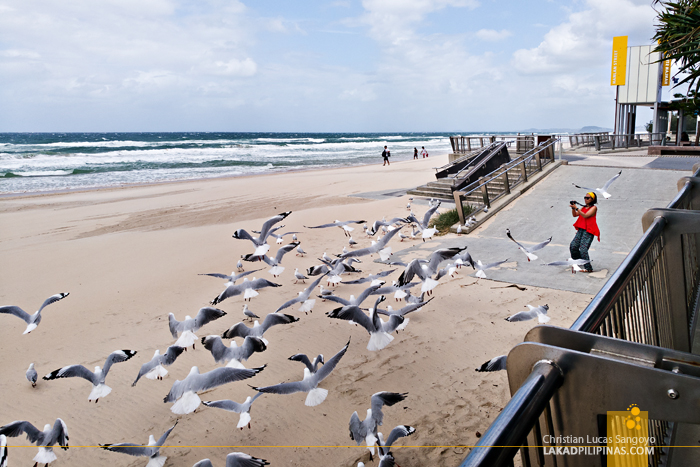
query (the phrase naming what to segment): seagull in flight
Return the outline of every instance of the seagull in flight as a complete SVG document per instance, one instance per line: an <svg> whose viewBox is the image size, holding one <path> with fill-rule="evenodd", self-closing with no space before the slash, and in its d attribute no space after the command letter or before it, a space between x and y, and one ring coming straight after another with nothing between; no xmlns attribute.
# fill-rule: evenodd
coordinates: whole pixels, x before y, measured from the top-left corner
<svg viewBox="0 0 700 467"><path fill-rule="evenodd" d="M512 322L527 321L536 318L538 318L539 323L547 323L550 319L547 314L549 308L547 304L536 307L532 306L528 304L529 311L522 311L515 314L509 317L505 318L506 321Z"/></svg>
<svg viewBox="0 0 700 467"><path fill-rule="evenodd" d="M57 369L43 377L44 380L52 380L60 378L76 377L80 377L92 383L93 387L88 399L91 403L92 399L97 403L99 399L108 395L113 390L105 384L105 379L111 367L114 363L118 363L126 361L133 357L138 352L131 350L116 350L109 355L106 360L102 369L96 365L94 373L82 365L70 365Z"/></svg>
<svg viewBox="0 0 700 467"><path fill-rule="evenodd" d="M261 338L250 336L245 337L244 342L239 348L234 340L231 341L230 347L226 346L218 335L211 335L203 337L201 341L205 348L210 351L217 364L226 363L227 367L244 369L245 368L241 362L247 360L253 353L266 351L267 347Z"/></svg>
<svg viewBox="0 0 700 467"><path fill-rule="evenodd" d="M535 260L539 257L533 254L534 251L538 251L546 246L551 242L552 238L551 236L545 241L528 248L524 246L513 238L509 229L506 229L506 233L508 238L512 241L517 244L519 248L527 257L528 261Z"/></svg>
<svg viewBox="0 0 700 467"><path fill-rule="evenodd" d="M295 243L292 243L279 248L275 257L276 258L270 258L265 254L261 256L250 254L244 256L243 261L256 261L261 260L271 266L271 270L267 271L275 277L279 276L285 269L281 264L282 259L284 255L299 246L299 242Z"/></svg>
<svg viewBox="0 0 700 467"><path fill-rule="evenodd" d="M281 284L274 283L263 278L256 279L254 276L250 281L246 278L244 278L243 282L237 285L229 285L223 292L213 299L210 304L215 305L230 297L242 294L244 295L244 300L248 300L260 294L256 290L266 287L281 287Z"/></svg>
<svg viewBox="0 0 700 467"><path fill-rule="evenodd" d="M386 246L389 240L398 233L401 229L394 229L379 239L375 242L373 241L370 247L349 251L338 256L343 259L350 258L357 258L363 256L379 253L380 257L382 261L387 261L391 255L391 247Z"/></svg>
<svg viewBox="0 0 700 467"><path fill-rule="evenodd" d="M337 308L327 313L327 317L349 321L361 326L370 334L370 339L366 348L371 351L377 351L386 347L394 338L391 334L403 323L404 317L397 315L391 315L388 321L384 322L376 311L378 305L387 298L382 295L377 300L374 306L370 311L370 315L368 317L360 307L352 305Z"/></svg>
<svg viewBox="0 0 700 467"><path fill-rule="evenodd" d="M15 421L9 424L0 427L0 436L15 437L25 433L28 440L39 447L39 451L33 459L35 462L34 467L41 463L47 465L57 459L56 455L54 454L52 446L58 444L63 450L67 450L69 437L67 427L63 419L57 418L52 428L50 424L45 425L42 432L28 421ZM5 457L7 451L5 449Z"/></svg>
<svg viewBox="0 0 700 467"><path fill-rule="evenodd" d="M105 444L99 445L104 449L109 451L116 452L138 457L148 457L149 461L146 467L163 467L167 457L160 455L159 451L176 425L177 425L177 420L174 425L169 429L156 441L153 435L149 435L149 440L147 445L131 443Z"/></svg>
<svg viewBox="0 0 700 467"><path fill-rule="evenodd" d="M425 214L422 221L418 220L415 215L411 214L407 217L407 220L417 225L421 232L421 236L423 241L427 239L432 238L433 235L439 231L435 228L430 228L429 225L430 219L440 206L441 202L440 200L437 200L428 210Z"/></svg>
<svg viewBox="0 0 700 467"><path fill-rule="evenodd" d="M248 275L261 270L262 269L257 269L259 270L247 271L243 272L239 274L235 274L235 271L229 275L218 273L213 273L199 274L197 275L209 276L227 280L226 285L234 285L237 280Z"/></svg>
<svg viewBox="0 0 700 467"><path fill-rule="evenodd" d="M594 188L596 189L580 186L572 183L575 187L586 190L588 192L594 192L602 195L605 199L609 199L612 195L607 191L612 183L621 176L621 171L620 171L610 179L604 184L602 188Z"/></svg>
<svg viewBox="0 0 700 467"><path fill-rule="evenodd" d="M226 463L225 467L263 467L270 464L265 459L255 458L247 454L240 452L235 452L227 454ZM196 463L193 467L214 467L209 458L207 458Z"/></svg>
<svg viewBox="0 0 700 467"><path fill-rule="evenodd" d="M202 307L194 319L187 315L184 321L178 321L175 317L173 313L169 313L169 328L173 338L177 339L174 345L185 348L193 345L193 350L198 339L195 332L208 323L226 315L225 311L212 307Z"/></svg>
<svg viewBox="0 0 700 467"><path fill-rule="evenodd" d="M265 366L249 369L244 369L225 367L218 368L200 375L198 367L193 366L190 371L187 377L182 381L178 380L174 383L169 393L164 399L164 403L175 402L170 411L176 414L186 414L194 412L198 407L201 401L196 392L204 391L232 382L239 381L250 378L254 376L263 370Z"/></svg>
<svg viewBox="0 0 700 467"><path fill-rule="evenodd" d="M253 254L255 256L262 256L266 254L270 247L266 242L272 226L281 221L291 214L292 211L287 211L272 217L265 222L262 227L258 236L259 237L254 237L244 229L240 229L233 233L233 238L240 239L245 239L249 240L254 244L256 248Z"/></svg>
<svg viewBox="0 0 700 467"><path fill-rule="evenodd" d="M249 412L253 402L259 397L263 395L263 392L258 392L252 397L248 396L245 401L241 404L231 400L204 401L202 402L205 406L217 408L240 414L239 420L236 428L242 429L247 425L250 430L251 426L251 417Z"/></svg>
<svg viewBox="0 0 700 467"><path fill-rule="evenodd" d="M325 275L325 274L320 276L312 283L302 291L298 293L298 296L286 302L276 309L274 313L276 313L297 303L302 303L298 311L303 311L306 315L309 312L311 312L315 304L315 299L309 299L310 295L313 291L319 284Z"/></svg>
<svg viewBox="0 0 700 467"><path fill-rule="evenodd" d="M69 295L69 293L58 293L46 299L39 309L34 314L30 315L19 307L17 306L4 306L0 307L0 313L11 314L20 318L27 323L27 327L23 333L23 334L27 334L37 328L41 321L41 311L47 306L61 300Z"/></svg>
<svg viewBox="0 0 700 467"><path fill-rule="evenodd" d="M491 372L498 371L506 369L507 355L502 355L494 358L482 364L480 368L475 369L475 371L480 372Z"/></svg>
<svg viewBox="0 0 700 467"><path fill-rule="evenodd" d="M132 384L132 387L136 385L139 379L143 376L153 380L157 379L161 380L168 372L164 367L172 364L185 349L182 347L173 345L168 348L163 356L160 354L160 350L156 349L153 358L147 363L143 364L135 380Z"/></svg>
<svg viewBox="0 0 700 467"><path fill-rule="evenodd" d="M318 387L321 381L330 375L346 352L349 346L350 340L348 342L336 355L331 358L319 369L315 373L311 373L307 367L304 368L304 377L302 381L283 383L271 386L261 387L252 387L257 391L265 393L278 394L291 394L299 392L308 392L304 405L311 406L316 406L322 403L326 398L328 394L328 390Z"/></svg>
<svg viewBox="0 0 700 467"><path fill-rule="evenodd" d="M484 264L478 259L475 265L477 270L475 276L479 278L485 278L487 277L484 271L493 268L495 268L503 264L508 262L508 259L492 263Z"/></svg>
<svg viewBox="0 0 700 467"><path fill-rule="evenodd" d="M591 260L579 259L575 260L570 258L565 261L558 261L547 263L541 264L544 266L562 266L571 267L571 271L573 275L574 274L583 270L580 266L593 261Z"/></svg>

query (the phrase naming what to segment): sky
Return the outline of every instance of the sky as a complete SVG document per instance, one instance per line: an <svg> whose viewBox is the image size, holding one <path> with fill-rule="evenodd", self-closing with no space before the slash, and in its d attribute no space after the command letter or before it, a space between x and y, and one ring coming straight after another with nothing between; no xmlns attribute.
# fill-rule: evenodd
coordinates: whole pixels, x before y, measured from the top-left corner
<svg viewBox="0 0 700 467"><path fill-rule="evenodd" d="M0 132L220 131L321 132L421 132L515 131L531 128L578 128L588 125L613 127L615 91L610 82L612 37L629 35L629 45L650 45L656 14L649 0L302 0L0 0Z"/></svg>

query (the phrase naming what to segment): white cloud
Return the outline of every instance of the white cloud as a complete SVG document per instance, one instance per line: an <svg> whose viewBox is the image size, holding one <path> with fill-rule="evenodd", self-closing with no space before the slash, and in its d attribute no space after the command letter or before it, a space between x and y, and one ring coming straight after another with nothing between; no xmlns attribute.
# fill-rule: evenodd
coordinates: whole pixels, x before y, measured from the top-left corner
<svg viewBox="0 0 700 467"><path fill-rule="evenodd" d="M532 74L545 74L589 68L610 59L613 36L630 35L631 45L644 45L650 43L650 38L653 33L652 25L655 15L647 0L587 0L585 10L570 14L567 21L550 29L545 35L543 40L537 47L530 49L521 49L515 52L513 58L513 66L518 72Z"/></svg>
<svg viewBox="0 0 700 467"><path fill-rule="evenodd" d="M498 31L491 29L481 29L475 33L476 37L482 40L486 41L495 42L500 41L512 36L511 32L505 29Z"/></svg>

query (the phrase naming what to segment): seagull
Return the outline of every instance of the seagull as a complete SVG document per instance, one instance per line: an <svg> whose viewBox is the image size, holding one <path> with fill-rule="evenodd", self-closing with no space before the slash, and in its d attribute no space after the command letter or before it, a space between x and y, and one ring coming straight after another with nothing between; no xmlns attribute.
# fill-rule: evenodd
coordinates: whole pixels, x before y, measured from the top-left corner
<svg viewBox="0 0 700 467"><path fill-rule="evenodd" d="M300 232L286 232L282 234L277 234L276 232L280 229L284 227L285 226L279 226L269 231L269 236L276 238L276 243L278 244L282 244L284 240L283 239L284 236L289 235L293 235L293 242L297 242L296 235L296 234Z"/></svg>
<svg viewBox="0 0 700 467"><path fill-rule="evenodd" d="M290 300L286 302L276 309L274 313L277 313L283 309L287 308L296 303L302 303L298 311L301 311L307 314L312 311L315 304L315 299L309 299L310 295L313 291L319 284L325 275L320 276L312 283L306 288L303 291L299 292L297 297Z"/></svg>
<svg viewBox="0 0 700 467"><path fill-rule="evenodd" d="M322 388L318 388L318 384L326 378L334 369L349 347L350 339L348 343L335 355L330 359L319 369L315 373L311 373L308 368L304 368L304 377L302 381L283 383L271 386L261 387L252 387L257 391L265 393L280 394L291 394L299 392L308 392L304 405L311 406L316 406L322 403L326 398L328 394L328 390Z"/></svg>
<svg viewBox="0 0 700 467"><path fill-rule="evenodd" d="M139 457L149 457L149 461L146 467L163 467L167 457L159 455L159 451L162 446L170 434L177 424L177 420L174 425L169 429L156 441L153 435L149 435L149 440L147 445L131 443L107 444L100 444L102 448L109 451L121 453Z"/></svg>
<svg viewBox="0 0 700 467"><path fill-rule="evenodd" d="M255 272L260 271L260 269L256 270L243 272L239 274L235 274L235 272L233 272L229 275L218 273L197 274L200 275L209 276L224 279L227 281L227 285L233 285L239 279Z"/></svg>
<svg viewBox="0 0 700 467"><path fill-rule="evenodd" d="M257 337L261 338L266 345L269 344L267 340L263 338L263 334L271 327L276 325L293 323L300 320L292 315L271 313L266 316L261 326L257 320L256 320L253 327L251 328L240 322L226 330L222 335L223 338L230 338L239 337L244 338L248 336Z"/></svg>
<svg viewBox="0 0 700 467"><path fill-rule="evenodd" d="M250 240L256 247L255 251L253 255L258 256L262 256L266 254L270 247L266 242L271 228L273 225L281 221L291 214L291 211L287 211L272 217L263 224L258 237L252 237L248 232L243 229L240 229L233 233L233 238Z"/></svg>
<svg viewBox="0 0 700 467"><path fill-rule="evenodd" d="M379 303L385 300L385 296L381 295L377 300L373 309L370 309L370 316L368 316L357 306L351 305L337 308L326 314L330 318L340 319L353 322L365 328L370 335L370 339L366 348L371 351L377 351L382 349L388 345L395 338L390 334L394 331L403 323L404 319L402 316L394 315L390 316L388 322L383 322L379 316L375 311Z"/></svg>
<svg viewBox="0 0 700 467"><path fill-rule="evenodd" d="M438 271L435 277L435 280L438 281L443 277L446 275L450 275L450 277L454 277L454 275L456 272L457 268L456 264L452 263L448 263L446 266Z"/></svg>
<svg viewBox="0 0 700 467"><path fill-rule="evenodd" d="M57 459L53 451L52 446L58 443L62 449L67 450L69 437L66 424L62 419L57 418L52 428L50 424L45 425L43 431L41 431L27 421L15 421L9 424L0 427L0 435L4 435L8 437L16 437L25 433L29 441L39 446L39 451L33 459L35 462L34 467L41 463L47 465Z"/></svg>
<svg viewBox="0 0 700 467"><path fill-rule="evenodd" d="M34 363L30 363L30 364L26 372L26 377L28 381L32 384L32 387L36 387L36 383L38 376L37 372L34 367Z"/></svg>
<svg viewBox="0 0 700 467"><path fill-rule="evenodd" d="M295 284L300 280L303 282L309 278L300 273L298 268L295 268L294 277L295 275Z"/></svg>
<svg viewBox="0 0 700 467"><path fill-rule="evenodd" d="M249 429L251 428L250 423L251 417L249 412L253 402L264 393L261 392L257 392L252 398L248 396L245 401L241 404L231 400L204 401L202 402L205 406L217 408L240 414L239 420L236 428L242 429L247 425Z"/></svg>
<svg viewBox="0 0 700 467"><path fill-rule="evenodd" d="M368 235L373 237L380 229L381 226L386 233L387 227L391 227L391 230L394 230L396 224L401 225L409 223L408 218L395 217L388 221L384 218L380 220L375 221L370 229L369 228Z"/></svg>
<svg viewBox="0 0 700 467"><path fill-rule="evenodd" d="M226 315L225 311L212 307L202 307L199 311L196 317L192 319L188 314L183 321L178 321L175 317L173 313L169 313L169 327L173 338L177 339L174 345L181 347L186 348L192 345L193 349L198 338L194 333L208 323Z"/></svg>
<svg viewBox="0 0 700 467"><path fill-rule="evenodd" d="M572 275L583 270L580 266L592 262L592 260L579 259L575 260L569 257L566 261L558 261L547 263L541 264L544 266L562 266L571 267Z"/></svg>
<svg viewBox="0 0 700 467"><path fill-rule="evenodd" d="M505 318L506 321L512 322L527 321L536 318L538 318L539 323L547 323L550 319L547 314L549 308L546 304L541 306L535 307L528 304L529 311L522 311L515 314L509 317Z"/></svg>
<svg viewBox="0 0 700 467"><path fill-rule="evenodd" d="M156 349L153 358L147 363L143 364L135 380L132 384L132 387L136 385L139 379L143 376L153 380L157 379L161 380L168 372L164 367L172 364L185 349L179 346L174 345L169 347L163 356L158 349Z"/></svg>
<svg viewBox="0 0 700 467"><path fill-rule="evenodd" d="M391 270L383 271L376 274L371 274L367 277L351 281L344 281L341 283L350 285L351 284L359 284L368 282L372 281L371 282L370 286L381 285L379 284L385 283L378 278L385 277L397 270L392 268Z"/></svg>
<svg viewBox="0 0 700 467"><path fill-rule="evenodd" d="M260 294L256 290L266 287L279 287L282 285L274 283L262 278L256 279L255 277L249 281L246 277L241 284L228 286L223 292L213 299L210 304L215 305L230 297L244 294L244 300L248 300Z"/></svg>
<svg viewBox="0 0 700 467"><path fill-rule="evenodd" d="M320 289L318 297L325 301L328 297L329 296L333 295L333 290L329 289L324 289L323 285L320 285Z"/></svg>
<svg viewBox="0 0 700 467"><path fill-rule="evenodd" d="M477 260L476 265L477 272L476 270L475 276L479 278L486 278L485 270L497 267L509 261L506 258L506 260L490 263L485 265L479 260Z"/></svg>
<svg viewBox="0 0 700 467"><path fill-rule="evenodd" d="M8 453L6 436L4 435L0 435L0 467L7 467L7 461Z"/></svg>
<svg viewBox="0 0 700 467"><path fill-rule="evenodd" d="M462 225L460 224L459 223L456 230L456 234L459 235L461 235L463 232Z"/></svg>
<svg viewBox="0 0 700 467"><path fill-rule="evenodd" d="M455 266L459 269L462 265L467 264L471 265L474 270L475 268L475 263L472 258L469 252L465 250L451 258L455 261Z"/></svg>
<svg viewBox="0 0 700 467"><path fill-rule="evenodd" d="M230 347L226 346L218 335L210 335L202 338L202 343L207 350L209 350L217 363L226 363L226 367L245 369L240 361L246 361L253 353L265 351L267 347L263 340L257 337L248 336L244 338L244 342L239 348L234 340L231 341Z"/></svg>
<svg viewBox="0 0 700 467"><path fill-rule="evenodd" d="M238 260L237 265L237 271L244 271L243 265L241 261L242 260Z"/></svg>
<svg viewBox="0 0 700 467"><path fill-rule="evenodd" d="M296 233L294 233L292 237L292 241L295 242L299 241L298 240Z"/></svg>
<svg viewBox="0 0 700 467"><path fill-rule="evenodd" d="M357 242L351 238L353 237L351 235L348 240L348 243L351 248L356 245L357 245Z"/></svg>
<svg viewBox="0 0 700 467"><path fill-rule="evenodd" d="M607 189L608 190L610 186L615 180L621 176L621 170L604 184L602 188L589 188L577 185L575 183L571 183L577 188L584 189L589 192L595 192L601 195L606 199L609 199L612 195L608 193Z"/></svg>
<svg viewBox="0 0 700 467"><path fill-rule="evenodd" d="M395 315L400 316L404 318L403 322L396 328L396 332L403 330L407 326L410 319L405 316L412 312L420 311L422 307L432 300L433 298L428 299L430 300L425 301L421 301L414 303L409 304L395 311L391 306L387 306L387 310L376 309L375 312L386 316L390 316Z"/></svg>
<svg viewBox="0 0 700 467"><path fill-rule="evenodd" d="M438 284L437 280L432 279L431 276L436 273L439 265L444 261L452 258L466 248L454 247L435 250L429 257L428 260L420 259L415 259L410 262L400 276L397 283L402 286L408 284L416 275L422 280L423 284L421 292L429 292Z"/></svg>
<svg viewBox="0 0 700 467"><path fill-rule="evenodd" d="M174 383L169 393L164 399L164 403L175 402L171 409L174 414L186 414L191 413L196 410L201 402L197 392L214 388L227 383L244 380L254 376L265 368L265 365L261 367L249 369L244 369L225 367L217 368L201 375L197 366L192 367L187 377L183 381L178 380Z"/></svg>
<svg viewBox="0 0 700 467"><path fill-rule="evenodd" d="M400 242L403 242L403 240L412 238L406 235L401 232L399 232L398 235L400 239Z"/></svg>
<svg viewBox="0 0 700 467"><path fill-rule="evenodd" d="M490 360L482 364L480 368L475 369L475 371L480 372L492 372L496 371L505 370L506 368L507 355L501 355Z"/></svg>
<svg viewBox="0 0 700 467"><path fill-rule="evenodd" d="M300 247L302 246L297 246L296 251L297 251L296 256L298 256L305 257L303 256L307 253Z"/></svg>
<svg viewBox="0 0 700 467"><path fill-rule="evenodd" d="M366 222L365 220L353 221L355 220L343 221L335 220L333 223L316 226L304 226L307 228L313 229L322 228L335 227L339 227L343 229L345 235L349 237L354 228L349 226L348 224L361 224Z"/></svg>
<svg viewBox="0 0 700 467"><path fill-rule="evenodd" d="M424 216L422 221L419 220L412 214L407 217L407 221L415 223L422 233L421 235L424 242L426 238L431 238L438 230L435 228L430 228L429 223L431 218L435 213L439 207L442 201L437 200L428 210Z"/></svg>
<svg viewBox="0 0 700 467"><path fill-rule="evenodd" d="M265 459L255 458L247 454L240 452L234 452L228 454L226 458L226 467L262 467L270 464ZM195 464L193 467L213 467L213 465L209 459L203 459Z"/></svg>
<svg viewBox="0 0 700 467"><path fill-rule="evenodd" d="M243 261L256 261L261 260L271 266L271 269L267 271L275 277L279 276L285 269L281 264L282 259L285 254L295 249L299 245L298 241L297 243L291 243L279 248L276 254L275 258L270 258L265 254L261 255L250 254L243 256Z"/></svg>
<svg viewBox="0 0 700 467"><path fill-rule="evenodd" d="M57 369L43 377L44 380L53 380L58 378L79 377L87 380L93 384L93 388L88 399L89 403L93 400L97 403L99 399L108 395L113 390L105 384L105 379L111 367L114 363L118 363L126 361L133 357L138 352L131 350L116 350L109 355L106 359L103 370L98 366L94 367L96 371L92 372L82 365L73 365L67 366Z"/></svg>
<svg viewBox="0 0 700 467"><path fill-rule="evenodd" d="M384 405L388 406L392 406L404 400L408 393L396 393L383 391L375 393L371 397L371 408L367 409L366 418L361 422L356 411L352 414L349 424L350 436L351 440L356 441L358 446L364 439L371 455L374 453L374 446L377 441L377 428L382 425L383 419L383 413L381 409Z"/></svg>
<svg viewBox="0 0 700 467"><path fill-rule="evenodd" d="M541 249L548 245L551 241L553 237L551 237L545 241L528 248L524 246L515 240L512 236L509 229L506 229L506 231L508 238L518 245L519 249L528 257L528 261L535 260L538 258L533 252Z"/></svg>
<svg viewBox="0 0 700 467"><path fill-rule="evenodd" d="M399 229L395 229L383 236L375 242L373 241L371 246L369 247L351 251L338 256L343 259L350 258L355 258L376 253L378 252L382 261L387 261L392 253L391 252L391 247L386 247L386 245L390 239L400 231Z"/></svg>
<svg viewBox="0 0 700 467"><path fill-rule="evenodd" d="M259 319L259 316L258 316L250 310L249 309L247 304L244 304L243 309L243 314L247 317L243 319L251 319L251 320L255 319Z"/></svg>
<svg viewBox="0 0 700 467"><path fill-rule="evenodd" d="M19 307L17 306L4 306L0 307L0 313L12 314L22 319L27 323L27 327L23 333L23 334L27 334L37 328L41 321L41 312L46 306L56 302L68 296L70 293L58 293L46 299L39 309L34 314L30 315Z"/></svg>

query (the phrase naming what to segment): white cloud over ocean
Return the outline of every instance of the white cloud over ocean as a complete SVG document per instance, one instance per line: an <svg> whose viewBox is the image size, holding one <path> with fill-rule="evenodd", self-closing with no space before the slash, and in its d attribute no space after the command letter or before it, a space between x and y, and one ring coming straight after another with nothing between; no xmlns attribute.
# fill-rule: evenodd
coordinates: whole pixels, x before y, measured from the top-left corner
<svg viewBox="0 0 700 467"><path fill-rule="evenodd" d="M614 0L558 1L534 3L463 0L391 0L284 2L157 0L150 1L120 0L101 1L69 0L64 2L0 0L0 131L415 131L519 130L527 127L609 125L612 120L611 90L608 81L611 40L614 35L630 35L630 44L648 44L653 33L654 12L648 1Z"/></svg>

